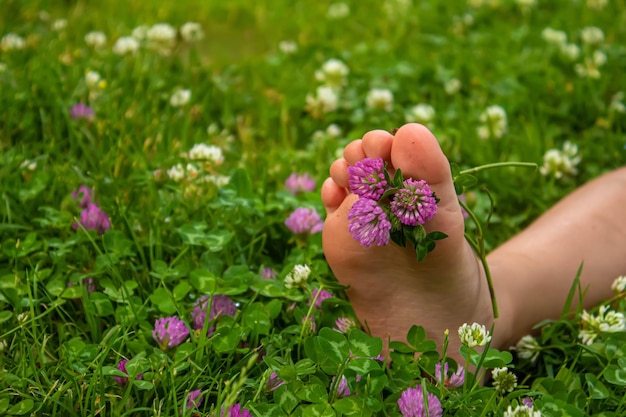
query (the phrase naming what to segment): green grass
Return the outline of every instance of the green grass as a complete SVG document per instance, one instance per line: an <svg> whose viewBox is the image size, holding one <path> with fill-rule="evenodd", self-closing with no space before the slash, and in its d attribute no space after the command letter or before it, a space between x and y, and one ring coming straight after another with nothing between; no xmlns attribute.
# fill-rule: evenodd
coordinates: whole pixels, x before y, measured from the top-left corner
<svg viewBox="0 0 626 417"><path fill-rule="evenodd" d="M453 1L349 1L349 16L335 21L327 17L328 2L258 1L85 1L3 0L0 36L14 32L26 40L24 49L0 51L0 415L178 415L190 390L201 389L204 400L198 412L216 417L221 407L241 403L258 415L350 415L350 406L367 415L399 415L396 403L401 391L424 372L432 373L439 356L419 337L394 359L396 366L386 370L374 361L354 362L343 350L365 345L375 354L377 341L357 331L348 339L326 332L310 338L301 324L312 288L323 287L336 294L316 316L317 328L333 327L335 318L353 313L323 258L320 234L296 240L283 224L286 217L299 205L323 210L317 191L294 196L284 190L284 180L293 172L312 174L319 188L332 162L344 145L372 129L392 129L404 124L407 110L418 103L431 104L437 113L430 124L450 160L464 169L493 162L526 161L542 165L544 153L569 141L578 146L578 173L558 178L515 167L478 174L478 184L467 192L469 205L484 220L490 209L486 187L497 205L485 237L489 249L516 233L566 193L595 176L624 164L626 115L611 108L612 100L625 89L623 70L626 65L626 3L613 0L602 10L590 10L583 0L544 1L524 14L512 0L476 7ZM575 343L579 325L576 320L557 322L540 341L547 347L519 390L491 401L494 390L478 388L469 393L439 390L447 415L479 415L481 407L498 415L522 396L534 396L545 415L560 415L553 408L567 409L573 415L624 413L624 335L611 336L586 351ZM228 294L239 304L235 318L221 317L211 338L200 331L176 348L162 352L151 337L156 318L177 315L187 320L200 294ZM110 51L116 40L140 26L166 22L177 28L188 21L200 23L206 36L196 44L178 39L168 55L142 48L135 56L119 56ZM216 145L224 151L224 164L210 167L210 173L230 176L230 185L221 187L192 180L174 181L165 174L197 143ZM316 117L306 110L306 97L320 85L314 74L331 58L340 59L350 68L337 110ZM72 227L81 212L70 194L82 184L94 188L98 204L111 218L111 230L102 235ZM481 114L492 104L507 110L507 132L500 138L480 139ZM581 57L571 62L541 37L546 26L561 30L581 48ZM280 282L295 264L311 264L314 278L306 290L288 290ZM370 88L388 88L394 95L393 112L366 108L365 99ZM598 49L607 56L598 79L580 77L574 68ZM340 403L330 388L332 377L344 373L359 394ZM113 381L117 362L129 358L128 373L144 377L122 387ZM602 28L606 39L597 46L581 45L580 31L589 25ZM70 108L81 101L96 110L93 121L71 119ZM84 35L94 29L107 35L106 47L96 51L85 44ZM169 105L170 96L176 88L191 89L191 102L179 108ZM290 384L271 393L263 389L272 369ZM97 71L106 83L91 90L84 80L87 71ZM280 279L273 285L259 278L262 267L274 267ZM280 51L278 44L288 39L299 47L292 55ZM447 94L444 85L455 77L462 85L456 94ZM86 285L67 286L93 277L97 290L90 294ZM342 130L337 138L322 133L333 123ZM53 29L55 19L67 19L67 26L59 31ZM493 359L491 367L510 365L506 357ZM386 7L398 8L408 2L406 11L389 15ZM325 358L328 346L337 349L337 357ZM413 360L414 352L425 352L420 361ZM356 373L370 376L357 384Z"/></svg>

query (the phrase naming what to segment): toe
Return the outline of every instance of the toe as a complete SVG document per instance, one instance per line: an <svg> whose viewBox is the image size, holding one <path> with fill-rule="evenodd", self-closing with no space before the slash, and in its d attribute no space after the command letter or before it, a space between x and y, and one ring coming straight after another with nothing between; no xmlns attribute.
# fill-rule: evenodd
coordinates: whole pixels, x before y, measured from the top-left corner
<svg viewBox="0 0 626 417"><path fill-rule="evenodd" d="M345 199L348 194L347 190L343 187L339 186L332 178L327 178L322 186L321 193L322 201L325 207L328 214L332 214L342 203Z"/></svg>
<svg viewBox="0 0 626 417"><path fill-rule="evenodd" d="M348 162L344 158L340 158L335 161L331 164L330 170L330 174L333 181L340 187L348 188L349 183Z"/></svg>
<svg viewBox="0 0 626 417"><path fill-rule="evenodd" d="M357 162L365 158L366 156L362 146L362 140L358 139L360 140L355 140L349 143L344 149L343 155L345 159L349 165L353 165Z"/></svg>
<svg viewBox="0 0 626 417"><path fill-rule="evenodd" d="M374 130L364 134L362 141L362 147L366 156L370 158L380 158L389 163L391 159L391 152L393 140L394 138L392 134L383 130Z"/></svg>

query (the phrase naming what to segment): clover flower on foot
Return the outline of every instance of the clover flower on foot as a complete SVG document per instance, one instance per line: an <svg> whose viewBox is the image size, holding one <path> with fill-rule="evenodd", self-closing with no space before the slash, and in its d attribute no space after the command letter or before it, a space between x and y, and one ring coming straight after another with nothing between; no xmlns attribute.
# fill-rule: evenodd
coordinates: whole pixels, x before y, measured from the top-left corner
<svg viewBox="0 0 626 417"><path fill-rule="evenodd" d="M465 374L465 370L462 366L458 366L458 368L456 372L449 376L448 375L448 370L449 366L447 362L443 364L443 374L442 371L442 366L440 362L435 365L435 379L439 382L443 383L444 386L448 388L457 388L462 386L464 382Z"/></svg>
<svg viewBox="0 0 626 417"><path fill-rule="evenodd" d="M355 165L348 167L349 179L349 185L351 192L360 197L374 200L378 200L384 193L388 187L384 172L385 167L382 158L366 158L355 163Z"/></svg>
<svg viewBox="0 0 626 417"><path fill-rule="evenodd" d="M396 192L390 204L391 210L398 218L402 224L411 226L422 225L426 222L434 217L437 211L437 200L429 185L423 180L416 181L410 178L403 182L404 187Z"/></svg>
<svg viewBox="0 0 626 417"><path fill-rule="evenodd" d="M418 385L414 388L409 388L403 392L398 400L398 406L403 417L426 417L427 415L430 417L442 417L443 412L440 400L433 394L427 392L427 400L425 405L424 401L424 397L421 385Z"/></svg>
<svg viewBox="0 0 626 417"><path fill-rule="evenodd" d="M189 335L189 330L185 323L176 316L156 319L155 327L152 333L153 338L162 350L166 350L177 346L183 342Z"/></svg>
<svg viewBox="0 0 626 417"><path fill-rule="evenodd" d="M389 242L392 225L382 207L374 200L366 198L359 198L353 205L350 210L347 217L350 222L348 229L354 239L358 241L365 247L369 247L373 245L380 246L387 245Z"/></svg>

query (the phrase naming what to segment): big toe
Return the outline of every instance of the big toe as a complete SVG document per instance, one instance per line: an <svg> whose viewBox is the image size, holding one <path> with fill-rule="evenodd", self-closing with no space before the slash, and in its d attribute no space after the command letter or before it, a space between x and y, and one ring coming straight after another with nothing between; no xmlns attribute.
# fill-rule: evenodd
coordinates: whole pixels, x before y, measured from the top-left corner
<svg viewBox="0 0 626 417"><path fill-rule="evenodd" d="M423 125L413 123L404 125L396 131L391 152L392 165L397 169L401 169L402 173L405 178L411 177L417 180L425 180L431 187L440 201L438 205L438 213L426 226L428 231L438 230L447 234L462 235L464 227L462 215L451 175L449 162L433 134Z"/></svg>

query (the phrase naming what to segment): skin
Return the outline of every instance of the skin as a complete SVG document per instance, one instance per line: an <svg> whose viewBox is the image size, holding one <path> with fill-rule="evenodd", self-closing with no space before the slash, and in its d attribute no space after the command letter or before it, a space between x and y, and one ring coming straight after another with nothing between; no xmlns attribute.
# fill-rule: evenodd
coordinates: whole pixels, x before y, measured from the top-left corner
<svg viewBox="0 0 626 417"><path fill-rule="evenodd" d="M371 333L386 340L404 340L412 324L424 325L429 337L441 343L446 329L451 331L449 355L458 359L459 339L454 336L458 327L464 323L478 322L489 327L494 323L490 298L482 265L464 237L464 222L454 189L448 161L435 138L427 128L418 124L406 124L394 134L374 129L345 147L343 157L332 163L329 177L322 186L322 199L327 211L323 234L324 253L339 282L349 286L347 293L358 317ZM626 233L626 219L619 208L626 205L626 169L622 168L605 175L583 186L562 200L523 231L490 253L487 258L494 283L500 316L496 321L491 346L506 350L531 331L532 326L543 319L558 317L580 264L585 261L580 284L587 289L583 307L588 308L611 296L610 284L617 276L626 274L626 257L623 250ZM438 230L447 234L448 238L438 242L436 249L418 264L412 247L402 248L392 243L382 247L362 247L348 232L348 211L357 198L349 192L347 167L366 157L383 158L391 169L400 168L404 176L427 181L440 200L437 215L425 225L427 232Z"/></svg>

